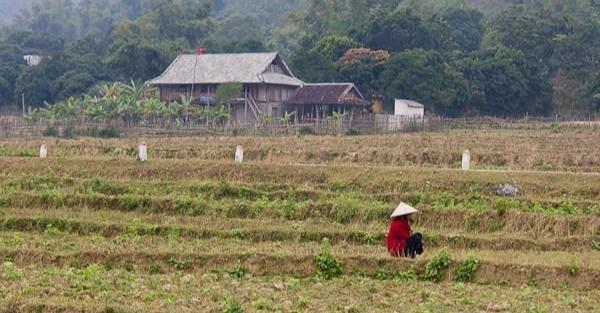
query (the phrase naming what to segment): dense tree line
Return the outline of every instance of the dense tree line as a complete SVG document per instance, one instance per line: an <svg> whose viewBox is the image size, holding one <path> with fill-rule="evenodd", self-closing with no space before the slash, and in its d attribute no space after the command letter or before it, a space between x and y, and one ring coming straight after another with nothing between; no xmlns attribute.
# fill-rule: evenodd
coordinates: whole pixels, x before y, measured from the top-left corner
<svg viewBox="0 0 600 313"><path fill-rule="evenodd" d="M349 7L338 1L324 1L312 0L308 10L298 24L305 31L298 49L292 53L291 60L302 77L308 80L341 80L354 81L367 95L380 94L386 97L388 106L395 97L414 99L426 103L434 113L454 116L471 115L521 116L525 114L543 115L554 113L587 115L600 109L598 87L600 79L600 1L521 1L493 15L486 15L463 1L405 1L401 6L390 6L389 1L354 1L363 5L361 18ZM372 57L376 52L385 57L379 59Z"/></svg>
<svg viewBox="0 0 600 313"><path fill-rule="evenodd" d="M354 81L368 98L381 95L389 106L394 97L413 99L425 103L433 113L453 116L474 115L518 116L526 114L541 115L556 113L585 115L600 110L600 0L524 0L520 1L412 0L401 1L391 0L264 0L249 2L237 0L36 0L32 6L0 29L0 105L20 102L23 95L28 105L36 106L63 101L71 97L97 92L100 86L113 82L145 81L157 75L180 53L191 53L196 47L207 46L211 52L249 52L277 50L287 56L298 77L310 82ZM31 67L25 64L23 55L41 55L45 57L40 65Z"/></svg>

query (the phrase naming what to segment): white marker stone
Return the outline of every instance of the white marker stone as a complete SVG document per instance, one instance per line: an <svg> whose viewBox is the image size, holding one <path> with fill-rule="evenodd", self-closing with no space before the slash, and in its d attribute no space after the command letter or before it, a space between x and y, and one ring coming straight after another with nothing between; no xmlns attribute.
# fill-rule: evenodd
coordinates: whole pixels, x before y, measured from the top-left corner
<svg viewBox="0 0 600 313"><path fill-rule="evenodd" d="M45 144L42 144L40 148L40 158L43 159L47 157L47 148Z"/></svg>
<svg viewBox="0 0 600 313"><path fill-rule="evenodd" d="M470 169L471 154L469 150L468 149L463 152L462 161L462 170L465 171L469 171Z"/></svg>
<svg viewBox="0 0 600 313"><path fill-rule="evenodd" d="M238 145L236 149L235 156L235 163L241 163L243 162L244 154L244 149L242 145Z"/></svg>
<svg viewBox="0 0 600 313"><path fill-rule="evenodd" d="M138 155L139 161L143 162L147 161L148 157L147 150L147 146L145 142L142 142L139 146L139 157Z"/></svg>

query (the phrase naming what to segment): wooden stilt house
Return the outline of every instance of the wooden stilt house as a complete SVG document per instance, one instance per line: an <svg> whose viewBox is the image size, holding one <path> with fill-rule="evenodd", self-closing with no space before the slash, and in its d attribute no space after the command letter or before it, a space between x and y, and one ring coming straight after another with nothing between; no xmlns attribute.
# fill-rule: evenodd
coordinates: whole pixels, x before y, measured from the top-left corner
<svg viewBox="0 0 600 313"><path fill-rule="evenodd" d="M234 82L243 84L241 94L233 103L231 109L232 120L241 123L257 123L265 116L276 118L283 116L285 112L296 112L297 118L321 118L331 115L333 111L340 112L350 112L359 107L367 107L368 103L353 84L306 84L296 77L278 53L209 54L193 55L181 55L175 59L162 75L151 80L147 83L159 88L161 100L167 102L178 101L183 97L192 98L196 104L209 106L214 105L215 92L220 84Z"/></svg>

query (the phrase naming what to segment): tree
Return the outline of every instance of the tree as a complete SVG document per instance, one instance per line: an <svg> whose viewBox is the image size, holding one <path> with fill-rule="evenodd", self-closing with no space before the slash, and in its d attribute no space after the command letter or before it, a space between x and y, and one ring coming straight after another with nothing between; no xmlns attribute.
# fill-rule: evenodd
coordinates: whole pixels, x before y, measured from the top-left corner
<svg viewBox="0 0 600 313"><path fill-rule="evenodd" d="M438 114L447 115L460 115L462 111L462 105L464 101L465 90L459 73L444 62L440 54L434 51L417 49L403 52L394 55L387 61L378 81L387 99L401 98L414 100L424 103L428 109Z"/></svg>
<svg viewBox="0 0 600 313"><path fill-rule="evenodd" d="M293 54L290 58L292 66L295 70L295 74L302 79L308 82L332 82L336 80L337 74L335 64L319 53L314 51L307 51L301 50Z"/></svg>
<svg viewBox="0 0 600 313"><path fill-rule="evenodd" d="M217 88L215 92L215 102L219 105L225 106L229 106L234 100L240 97L242 90L242 84L235 82L226 83L220 84Z"/></svg>
<svg viewBox="0 0 600 313"><path fill-rule="evenodd" d="M266 50L266 46L264 42L260 23L255 17L249 16L232 16L220 24L217 29L206 42L205 46L209 47L210 51L217 52L233 53L244 52L262 52Z"/></svg>
<svg viewBox="0 0 600 313"><path fill-rule="evenodd" d="M447 24L451 30L452 37L458 49L465 51L474 51L479 50L483 36L485 31L483 25L484 17L482 13L474 9L453 7L446 10L442 13L442 18Z"/></svg>
<svg viewBox="0 0 600 313"><path fill-rule="evenodd" d="M548 114L552 108L552 89L547 77L535 64L529 64L526 60L524 54L518 50L500 47L470 55L459 63L467 85L467 106L484 115L503 116L522 116L527 113L532 114Z"/></svg>
<svg viewBox="0 0 600 313"><path fill-rule="evenodd" d="M210 109L209 115L213 118L213 122L227 118L228 122L230 117L231 107L232 102L241 96L242 88L242 84L237 82L227 82L219 85L215 92L215 101L217 104L217 106Z"/></svg>
<svg viewBox="0 0 600 313"><path fill-rule="evenodd" d="M380 50L376 51L364 48L349 49L338 62L339 76L344 81L353 82L366 97L371 97L375 92L379 93L379 88L377 80L384 67L384 63L390 58L389 52Z"/></svg>
<svg viewBox="0 0 600 313"><path fill-rule="evenodd" d="M346 52L351 49L360 47L360 44L353 39L346 36L328 36L317 42L313 48L312 48L311 52L318 53L322 55L331 61L336 61L342 57Z"/></svg>
<svg viewBox="0 0 600 313"><path fill-rule="evenodd" d="M50 81L40 67L29 67L22 72L18 78L15 85L15 93L14 91L15 102L20 103L21 101L21 97L23 94L27 105L35 107L40 107L44 105L44 102L52 100L49 88L50 88Z"/></svg>
<svg viewBox="0 0 600 313"><path fill-rule="evenodd" d="M398 52L415 48L442 50L450 46L448 41L452 38L447 24L436 15L425 20L413 10L409 8L403 8L392 12L381 10L374 14L365 28L360 35L361 40L370 48L386 50L392 52Z"/></svg>
<svg viewBox="0 0 600 313"><path fill-rule="evenodd" d="M114 52L110 54L107 64L116 79L122 81L138 80L145 81L151 78L158 76L166 66L166 62L163 59L158 51L148 46L139 46L135 44L126 44L122 46L116 47Z"/></svg>
<svg viewBox="0 0 600 313"><path fill-rule="evenodd" d="M76 71L68 71L56 80L51 82L49 87L52 98L55 101L61 101L73 96L78 96L85 93L94 85L96 81L94 77L89 74Z"/></svg>

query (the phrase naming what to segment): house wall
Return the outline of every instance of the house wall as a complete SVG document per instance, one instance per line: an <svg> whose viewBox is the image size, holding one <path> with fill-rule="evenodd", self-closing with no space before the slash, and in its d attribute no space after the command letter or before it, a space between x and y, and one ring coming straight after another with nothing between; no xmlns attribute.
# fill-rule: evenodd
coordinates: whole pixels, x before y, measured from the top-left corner
<svg viewBox="0 0 600 313"><path fill-rule="evenodd" d="M297 88L293 86L262 84L249 84L244 86L245 90L243 90L239 98L243 98L246 94L254 99L261 113L277 117L282 117L284 110L284 104L289 98L293 96ZM192 95L192 90L191 85L161 85L159 87L161 100L166 102L179 101L182 96L189 97ZM214 101L215 92L218 87L218 84L204 85L194 85L193 95L195 99L202 99L202 102L209 101ZM247 109L244 104L236 104L235 108L232 108L232 117L239 122L243 122L248 117L247 122L251 123L255 122L253 113L249 108Z"/></svg>
<svg viewBox="0 0 600 313"><path fill-rule="evenodd" d="M423 118L424 114L424 108L420 108L410 107L407 103L402 101L396 100L395 103L395 110L394 115L399 116L405 116L417 118Z"/></svg>
<svg viewBox="0 0 600 313"><path fill-rule="evenodd" d="M192 97L192 85L161 85L159 88L160 92L160 96L161 100L166 102L179 101L183 95L183 97ZM208 85L193 85L193 98L197 99L205 97L214 97L217 86L216 84L212 84Z"/></svg>

